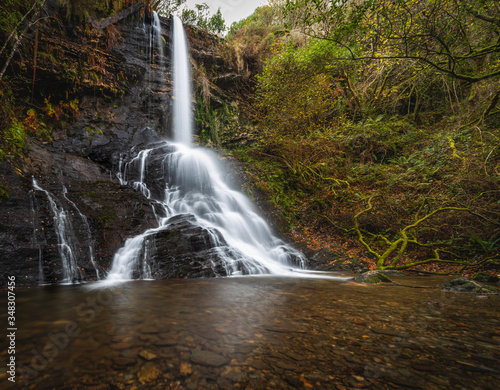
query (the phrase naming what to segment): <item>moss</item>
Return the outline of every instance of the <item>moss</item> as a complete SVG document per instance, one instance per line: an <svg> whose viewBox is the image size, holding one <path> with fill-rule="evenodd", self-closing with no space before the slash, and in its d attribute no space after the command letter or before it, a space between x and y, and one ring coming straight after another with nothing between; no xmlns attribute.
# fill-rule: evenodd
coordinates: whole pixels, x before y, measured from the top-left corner
<svg viewBox="0 0 500 390"><path fill-rule="evenodd" d="M9 194L8 188L5 184L1 183L0 184L0 203L4 202L3 201L8 199L10 195Z"/></svg>
<svg viewBox="0 0 500 390"><path fill-rule="evenodd" d="M482 272L478 272L473 276L472 280L479 282L489 282L494 283L499 281L499 278L496 276L487 274Z"/></svg>
<svg viewBox="0 0 500 390"><path fill-rule="evenodd" d="M101 215L97 217L103 224L106 224L111 222L114 221L116 217L115 216L105 215Z"/></svg>
<svg viewBox="0 0 500 390"><path fill-rule="evenodd" d="M388 278L385 274L380 271L368 271L353 279L353 281L358 282L356 283L374 284L381 283L390 283L393 281L392 280Z"/></svg>
<svg viewBox="0 0 500 390"><path fill-rule="evenodd" d="M443 289L448 291L465 292L469 292L485 294L500 293L500 289L492 286L483 285L483 284L476 281L470 280L464 277L460 277L443 284Z"/></svg>

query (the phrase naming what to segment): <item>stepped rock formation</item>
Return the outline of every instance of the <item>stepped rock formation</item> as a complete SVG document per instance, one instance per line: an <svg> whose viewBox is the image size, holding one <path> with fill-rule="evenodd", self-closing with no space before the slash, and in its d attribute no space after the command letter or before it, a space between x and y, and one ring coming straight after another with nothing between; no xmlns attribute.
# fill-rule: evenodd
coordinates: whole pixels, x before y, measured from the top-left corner
<svg viewBox="0 0 500 390"><path fill-rule="evenodd" d="M170 135L172 103L170 65L170 46L171 18L161 18L164 57L161 62L152 40L154 32L143 12L143 5L138 4L117 17L94 24L114 31L116 40L110 43L110 34L95 28L62 30L56 25L47 24L40 27L40 49L51 55L39 56L36 87L48 95L64 97L64 90L74 91L79 100L79 114L67 127L53 129L53 142L48 144L30 140L28 156L22 160L0 163L0 177L8 195L2 198L0 205L0 285L6 286L8 276L16 276L17 285L31 285L43 283L58 283L64 279L56 226L58 222L50 205L48 193L60 209L64 210L73 236L72 255L78 260L79 270L77 280L95 280L100 270L101 277L108 270L117 250L122 247L127 239L157 225L154 203L132 188L121 184L116 176L121 159L131 159L143 147ZM26 67L26 74L32 73L31 65L22 58L13 66L20 72ZM163 276L198 276L197 270L192 274L171 271ZM95 266L89 262L91 244L94 250ZM168 240L162 240L162 249L169 248ZM205 40L200 33L198 46L203 46ZM43 190L34 190L34 178ZM86 217L86 224L79 213Z"/></svg>

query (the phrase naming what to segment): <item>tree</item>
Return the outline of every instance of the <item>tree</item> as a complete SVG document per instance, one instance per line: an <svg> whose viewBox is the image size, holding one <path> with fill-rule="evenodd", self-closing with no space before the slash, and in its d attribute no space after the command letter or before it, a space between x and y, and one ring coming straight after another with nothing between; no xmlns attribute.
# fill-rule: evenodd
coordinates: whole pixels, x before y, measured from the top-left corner
<svg viewBox="0 0 500 390"><path fill-rule="evenodd" d="M180 6L185 3L186 0L150 0L145 2L150 4L152 9L162 15L167 15L167 16L179 9Z"/></svg>
<svg viewBox="0 0 500 390"><path fill-rule="evenodd" d="M215 14L209 19L208 24L208 30L217 33L221 33L226 30L225 20L224 19L221 12L221 11L220 7Z"/></svg>
<svg viewBox="0 0 500 390"><path fill-rule="evenodd" d="M494 78L500 75L500 2L488 0L356 0L287 0L285 8L286 13L292 13L299 9L305 10L298 24L306 34L333 42L349 50L349 55L338 59L349 60L391 58L401 58L418 60L453 78L473 83Z"/></svg>
<svg viewBox="0 0 500 390"><path fill-rule="evenodd" d="M209 6L206 2L201 4L196 4L195 6L196 10L190 9L184 9L181 15L181 19L184 23L192 25L209 31L215 33L221 33L226 30L225 20L222 15L220 7L214 15L210 16Z"/></svg>

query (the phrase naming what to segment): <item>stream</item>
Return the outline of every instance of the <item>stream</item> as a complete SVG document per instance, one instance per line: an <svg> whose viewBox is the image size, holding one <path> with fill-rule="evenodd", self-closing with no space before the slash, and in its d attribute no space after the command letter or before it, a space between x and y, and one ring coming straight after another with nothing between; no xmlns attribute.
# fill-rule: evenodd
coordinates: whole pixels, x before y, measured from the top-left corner
<svg viewBox="0 0 500 390"><path fill-rule="evenodd" d="M378 389L414 388L419 389L496 389L499 382L500 333L499 296L443 292L440 286L446 279L442 276L393 278L401 284L423 287L413 288L389 284L363 285L347 281L344 274L329 274L329 278L318 277L292 277L258 276L205 279L145 281L141 280L109 284L101 282L75 285L41 286L16 290L16 384L8 383L5 365L1 368L0 379L6 388L63 389L337 389L365 388ZM2 294L2 307L7 307L6 294ZM7 314L2 314L2 322L6 324ZM1 348L1 353L7 356L7 348Z"/></svg>

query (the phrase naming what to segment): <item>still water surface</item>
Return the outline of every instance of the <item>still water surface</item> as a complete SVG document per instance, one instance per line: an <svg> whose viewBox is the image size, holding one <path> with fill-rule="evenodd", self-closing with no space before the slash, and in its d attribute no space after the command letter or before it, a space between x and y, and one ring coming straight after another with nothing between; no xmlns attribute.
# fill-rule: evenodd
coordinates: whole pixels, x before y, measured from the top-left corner
<svg viewBox="0 0 500 390"><path fill-rule="evenodd" d="M500 335L499 296L442 292L439 286L445 279L438 277L403 277L397 282L425 288L414 288L391 285L360 285L340 279L281 278L275 277L244 277L191 280L135 281L106 287L93 285L49 286L17 290L16 385L9 385L5 367L0 370L1 387L41 389L267 389L347 389L356 388L387 389L408 388L431 389L497 389L500 382ZM5 346L1 352L4 362L8 358ZM1 307L8 307L3 293ZM6 314L2 314L2 323L6 323Z"/></svg>

